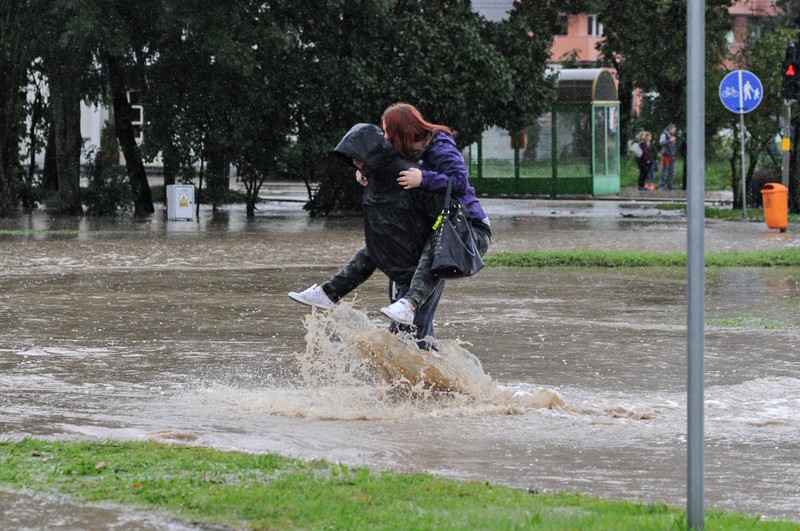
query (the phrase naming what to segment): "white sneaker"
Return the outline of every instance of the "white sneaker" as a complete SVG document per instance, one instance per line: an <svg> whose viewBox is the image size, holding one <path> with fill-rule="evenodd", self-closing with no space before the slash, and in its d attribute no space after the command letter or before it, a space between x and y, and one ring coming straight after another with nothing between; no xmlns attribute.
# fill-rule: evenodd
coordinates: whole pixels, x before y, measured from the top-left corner
<svg viewBox="0 0 800 531"><path fill-rule="evenodd" d="M381 312L395 322L406 325L412 325L415 317L415 312L413 304L407 298L402 298L387 307L382 308Z"/></svg>
<svg viewBox="0 0 800 531"><path fill-rule="evenodd" d="M298 302L311 306L317 307L328 310L332 307L334 303L326 294L322 288L316 284L315 284L300 293L292 292L288 293L289 297Z"/></svg>

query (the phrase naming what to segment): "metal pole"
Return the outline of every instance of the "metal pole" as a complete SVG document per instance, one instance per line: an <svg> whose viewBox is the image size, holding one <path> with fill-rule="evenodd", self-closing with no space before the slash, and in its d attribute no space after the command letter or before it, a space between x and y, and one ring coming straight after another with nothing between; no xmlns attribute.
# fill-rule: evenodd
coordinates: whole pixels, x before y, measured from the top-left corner
<svg viewBox="0 0 800 531"><path fill-rule="evenodd" d="M791 105L789 101L784 100L784 120L782 144L782 185L788 188L789 184L790 166L791 131Z"/></svg>
<svg viewBox="0 0 800 531"><path fill-rule="evenodd" d="M687 278L688 300L687 336L687 522L690 529L702 529L704 525L704 303L705 277L704 235L705 137L705 0L688 0L687 10L687 166L687 221Z"/></svg>
<svg viewBox="0 0 800 531"><path fill-rule="evenodd" d="M747 219L746 198L746 182L745 159L745 129L744 114L740 112L740 141L741 175L741 194L743 218Z"/></svg>

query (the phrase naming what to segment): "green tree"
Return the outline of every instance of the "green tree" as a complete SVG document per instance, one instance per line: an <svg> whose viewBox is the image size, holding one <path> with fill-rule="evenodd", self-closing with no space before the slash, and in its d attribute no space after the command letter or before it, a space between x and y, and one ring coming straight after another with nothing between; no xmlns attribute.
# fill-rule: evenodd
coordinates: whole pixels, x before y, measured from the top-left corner
<svg viewBox="0 0 800 531"><path fill-rule="evenodd" d="M782 66L787 45L796 41L798 36L798 30L789 17L778 17L771 20L762 37L750 40L733 58L735 68L747 69L753 73L762 81L763 93L760 105L745 116L746 135L745 140L745 149L747 156L747 166L745 170L745 186L749 193L745 199L751 204L757 201L762 182L754 179L755 171L761 166L771 167L772 180L777 181L780 174L780 156L775 151L775 140L780 131L784 107L782 91ZM738 116L731 113L730 126L737 134L731 153L732 187L734 191L736 205L741 206L742 198L740 156L738 121ZM797 189L797 176L792 174L788 188L793 191ZM791 211L797 212L797 201L792 201ZM775 24L781 22L782 26Z"/></svg>
<svg viewBox="0 0 800 531"><path fill-rule="evenodd" d="M290 68L285 51L287 38L275 19L273 6L250 0L236 0L219 7L216 2L166 1L154 46L159 52L147 69L148 87L143 100L149 115L144 151L151 161L159 154L164 158L165 184L172 184L180 172L193 173L192 167L200 165L202 178L207 175L208 193L215 210L223 200L228 181L228 165L235 164L246 189L248 214L253 215L259 188L268 174L273 173L280 154L290 135L287 116L292 106L284 70Z"/></svg>
<svg viewBox="0 0 800 531"><path fill-rule="evenodd" d="M490 42L508 64L507 81L511 86L511 90L507 92L500 92L490 109L486 109L487 115L493 119L492 125L496 125L511 131L517 131L537 123L537 119L550 109L554 96L554 77L548 74L547 67L554 36L560 25L560 10L555 9L552 2L527 0L515 3L507 19L499 23L487 23L486 28Z"/></svg>
<svg viewBox="0 0 800 531"><path fill-rule="evenodd" d="M113 112L114 128L124 158L133 198L135 215L144 216L154 213L153 200L141 152L134 133L132 103L129 99L130 91L139 94L147 89L146 66L155 60L158 51L154 44L156 37L156 22L163 10L163 2L159 0L142 0L134 3L126 0L102 0L96 3L85 2L92 7L82 14L82 22L95 39L95 56L103 65L105 86Z"/></svg>
<svg viewBox="0 0 800 531"><path fill-rule="evenodd" d="M360 187L349 177L348 170L341 163L328 155L349 127L358 122L377 123L383 108L390 102L391 87L396 86L404 73L397 68L397 59L391 59L397 31L392 10L394 2L385 0L334 1L316 0L302 3L276 2L272 4L275 18L281 20L289 37L287 64L280 70L282 78L290 89L293 102L290 118L294 143L288 147L283 158L288 176L304 180L309 191L310 200L307 207L313 215L325 215L340 211L351 212L359 208ZM313 183L319 183L316 192L312 193Z"/></svg>
<svg viewBox="0 0 800 531"><path fill-rule="evenodd" d="M286 166L284 154L292 133L293 84L291 78L287 78L284 67L290 59L290 39L282 23L273 17L261 4L247 2L238 18L239 24L235 46L239 49L233 54L241 63L237 69L236 90L228 104L228 116L231 124L229 149L230 159L237 169L237 176L244 186L246 194L246 208L248 219L254 216L260 188L269 177L273 177Z"/></svg>
<svg viewBox="0 0 800 531"><path fill-rule="evenodd" d="M13 190L14 181L20 173L19 162L19 146L24 130L24 121L25 89L27 81L27 68L32 59L29 43L31 39L28 11L10 2L4 2L0 7L0 218L9 215L16 202Z"/></svg>
<svg viewBox="0 0 800 531"><path fill-rule="evenodd" d="M297 107L294 117L298 142L292 152L290 171L310 182L320 182L319 189L309 205L312 215L357 209L359 188L345 170L339 169L324 157L352 125L359 122L377 123L383 110L391 103L403 101L416 105L429 121L450 125L457 133L457 141L462 146L472 144L489 125L521 123L540 113L547 103L547 88L543 73L550 24L529 36L530 26L548 18L532 9L519 9L514 22L501 26L488 22L471 10L471 2L397 0L377 2L306 2L284 14L299 35L295 51ZM554 20L556 12L551 9L550 20Z"/></svg>
<svg viewBox="0 0 800 531"><path fill-rule="evenodd" d="M210 81L209 65L212 57L203 47L204 39L197 27L202 25L203 11L192 6L190 2L175 1L165 2L161 15L155 23L155 41L153 46L157 53L157 59L148 65L146 74L148 82L142 96L143 105L147 112L146 127L142 149L145 160L152 161L161 156L163 161L164 185L175 184L181 173L194 177L194 166L200 162L203 153L204 135L208 121L205 114L214 109L209 109L206 88Z"/></svg>
<svg viewBox="0 0 800 531"><path fill-rule="evenodd" d="M93 60L92 44L83 22L83 4L74 0L30 0L29 5L31 12L40 15L32 18L35 24L31 39L35 56L41 58L41 68L47 78L50 94L50 104L55 143L59 198L58 210L65 214L78 215L83 213L80 186L80 158L83 141L80 130L80 102L91 95L98 95L100 88L99 73Z"/></svg>
<svg viewBox="0 0 800 531"><path fill-rule="evenodd" d="M629 2L625 0L606 0L597 12L604 27L604 38L598 47L604 62L617 70L621 101L633 101L630 92L635 88L658 93L659 105L668 121L677 124L680 130L685 125L687 69L686 0L646 0L639 2ZM706 0L706 101L711 102L716 96L716 89L723 74L722 65L727 52L726 34L730 29L730 18L727 12L732 0ZM709 113L707 135L715 135L723 115ZM631 118L629 105L621 105L622 123L625 130L629 129ZM667 124L663 123L659 127L649 126L656 134Z"/></svg>

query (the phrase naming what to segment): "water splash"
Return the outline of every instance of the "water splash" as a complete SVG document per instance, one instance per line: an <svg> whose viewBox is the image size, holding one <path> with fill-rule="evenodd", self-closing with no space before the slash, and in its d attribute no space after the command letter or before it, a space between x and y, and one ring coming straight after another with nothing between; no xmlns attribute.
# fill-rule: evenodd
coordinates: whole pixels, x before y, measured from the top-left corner
<svg viewBox="0 0 800 531"><path fill-rule="evenodd" d="M564 400L555 390L546 388L514 389L499 384L485 373L479 359L464 347L467 343L450 340L436 340L436 350L430 351L419 349L413 337L392 333L387 329L372 322L369 317L348 303L341 303L329 312L314 311L304 318L306 350L295 354L303 384L307 388L322 390L334 386L371 386L376 396L383 400L414 400L421 402L432 400L443 407L449 408L471 406L474 412L491 410L511 413L534 408L552 408L564 405Z"/></svg>

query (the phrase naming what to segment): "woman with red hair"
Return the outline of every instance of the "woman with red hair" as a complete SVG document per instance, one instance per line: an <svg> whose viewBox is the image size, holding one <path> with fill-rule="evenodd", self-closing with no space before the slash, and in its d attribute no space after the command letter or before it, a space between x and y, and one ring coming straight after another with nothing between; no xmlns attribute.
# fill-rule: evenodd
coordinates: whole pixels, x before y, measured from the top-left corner
<svg viewBox="0 0 800 531"><path fill-rule="evenodd" d="M468 180L467 168L462 154L456 144L453 131L449 127L428 122L413 105L400 102L389 106L382 115L382 127L384 135L395 148L401 157L418 163L420 168L410 168L400 172L397 181L403 188L410 190L420 187L427 190L443 192L452 179L452 194L461 204L470 221L480 254L484 255L491 243L491 232L489 220ZM409 286L399 286L396 291L392 291L392 304L381 309L383 313L400 324L410 324L420 319L422 312L426 319L432 319L432 313L427 315L429 304L433 302L433 312L438 301L428 301L440 282L445 282L432 275L431 268L430 238Z"/></svg>

